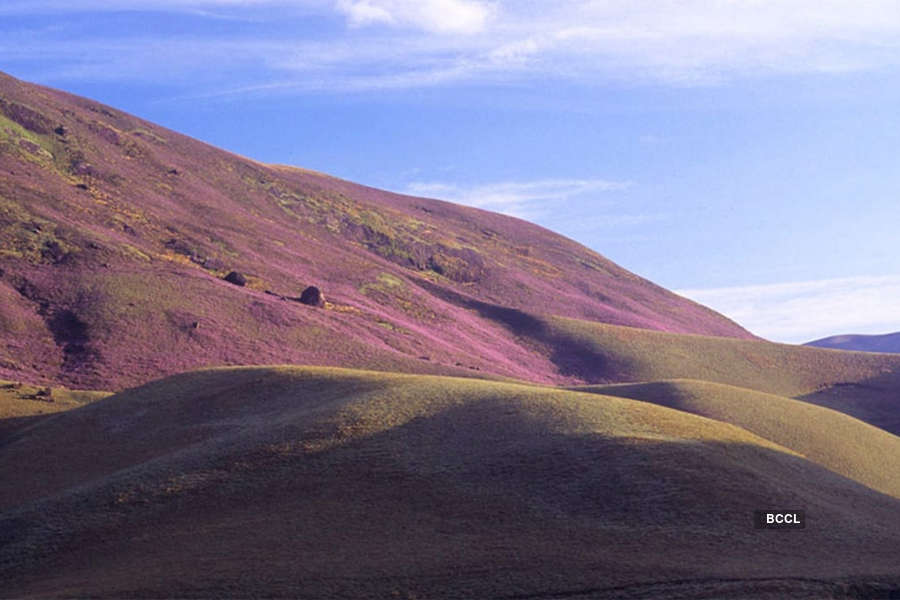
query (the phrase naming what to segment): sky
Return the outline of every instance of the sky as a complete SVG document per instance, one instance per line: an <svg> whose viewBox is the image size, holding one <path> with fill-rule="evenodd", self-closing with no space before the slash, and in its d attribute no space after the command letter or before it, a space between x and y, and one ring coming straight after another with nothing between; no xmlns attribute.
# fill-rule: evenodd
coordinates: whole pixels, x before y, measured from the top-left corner
<svg viewBox="0 0 900 600"><path fill-rule="evenodd" d="M230 0L3 0L0 4L0 70L20 78L84 95L261 162L294 164L385 189L465 203L531 220L575 239L630 270L726 314L765 339L795 343L842 333L884 333L900 329L900 70L900 2L891 0Z"/></svg>

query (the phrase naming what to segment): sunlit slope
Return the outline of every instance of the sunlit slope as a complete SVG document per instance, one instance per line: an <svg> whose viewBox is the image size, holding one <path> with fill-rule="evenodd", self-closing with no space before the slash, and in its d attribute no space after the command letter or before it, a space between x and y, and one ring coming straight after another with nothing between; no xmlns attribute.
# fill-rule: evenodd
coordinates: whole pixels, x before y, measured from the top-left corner
<svg viewBox="0 0 900 600"><path fill-rule="evenodd" d="M842 412L896 435L900 435L900 355L842 351L767 342L763 340L739 340L705 336L676 334L561 318L541 318L524 315L528 326L509 326L520 335L530 340L553 360L560 372L596 383L655 381L673 379L693 379L725 384L802 400Z"/></svg>
<svg viewBox="0 0 900 600"><path fill-rule="evenodd" d="M900 498L900 468L897 463L900 453L900 437L839 412L797 400L726 385L690 380L672 380L653 383L592 386L577 389L645 401L732 424L792 450L831 470L884 493Z"/></svg>
<svg viewBox="0 0 900 600"><path fill-rule="evenodd" d="M523 323L513 327L522 336L544 346L561 372L597 382L628 382L683 378L722 383L790 397L811 393L839 384L862 384L900 371L900 357L883 354L840 352L808 347L773 343L761 340L743 340L694 335L676 334L555 317L541 317L522 315Z"/></svg>
<svg viewBox="0 0 900 600"><path fill-rule="evenodd" d="M82 391L59 388L42 387L0 380L0 444L3 443L4 436L19 428L36 423L40 419L55 413L75 408L110 395L108 392Z"/></svg>
<svg viewBox="0 0 900 600"><path fill-rule="evenodd" d="M11 595L127 596L454 597L621 597L622 586L645 598L704 593L711 597L761 597L760 589L786 597L824 597L858 577L900 586L895 550L900 546L899 501L837 475L772 442L731 425L644 402L615 397L496 382L315 368L225 368L179 375L49 418L0 448L0 480L17 482L0 487L0 577ZM779 507L805 508L809 527L801 533L753 530L752 510Z"/></svg>

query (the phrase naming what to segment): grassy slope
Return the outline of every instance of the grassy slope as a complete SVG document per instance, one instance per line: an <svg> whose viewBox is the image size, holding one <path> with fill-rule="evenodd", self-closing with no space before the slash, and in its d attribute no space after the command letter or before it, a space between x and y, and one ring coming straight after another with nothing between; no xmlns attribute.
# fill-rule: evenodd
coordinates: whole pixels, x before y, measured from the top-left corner
<svg viewBox="0 0 900 600"><path fill-rule="evenodd" d="M751 340L741 340L691 335L677 335L560 318L548 318L541 321L549 336L568 344L572 372L612 373L620 381L648 381L676 378L694 379L722 383L790 397L811 393L840 383L865 382L900 371L900 357L865 353L838 352L821 349Z"/></svg>
<svg viewBox="0 0 900 600"><path fill-rule="evenodd" d="M896 463L900 453L900 437L839 412L797 400L726 385L690 380L672 380L639 384L625 384L583 387L578 390L645 401L732 424L799 453L815 463L884 493L900 499L900 472Z"/></svg>
<svg viewBox="0 0 900 600"><path fill-rule="evenodd" d="M681 335L558 318L534 318L528 327L530 339L543 345L562 373L573 374L584 380L599 382L647 382L670 379L692 379L724 384L801 400L838 411L900 436L900 359L897 355L839 351L801 346L778 344L757 340L739 340L691 335Z"/></svg>
<svg viewBox="0 0 900 600"><path fill-rule="evenodd" d="M36 423L49 415L79 407L111 395L109 392L71 390L63 388L49 388L14 382L0 380L0 444L2 444L4 437L19 429Z"/></svg>
<svg viewBox="0 0 900 600"><path fill-rule="evenodd" d="M559 373L553 361L522 347L497 321L447 300L448 293L491 305L537 314L550 314L658 329L746 337L750 334L724 317L646 281L571 240L518 219L443 202L388 193L305 170L265 165L230 154L86 99L0 76L0 376L73 386L117 389L202 365L297 362L444 373L486 373L550 383L576 381ZM309 283L321 286L331 304L324 310L312 309L263 291L294 298ZM249 276L247 289L224 284L220 278L232 268Z"/></svg>
<svg viewBox="0 0 900 600"><path fill-rule="evenodd" d="M644 598L728 593L730 597L824 597L855 578L900 582L895 560L900 531L895 518L900 502L835 474L781 446L735 426L650 404L621 398L497 382L313 368L219 369L175 376L45 420L0 448L0 478L18 483L0 488L1 573L12 595L198 596L271 594L298 597L472 597L501 596L554 597L591 591L596 598L622 597L622 586ZM777 506L805 507L810 525L803 533L753 531L752 510Z"/></svg>

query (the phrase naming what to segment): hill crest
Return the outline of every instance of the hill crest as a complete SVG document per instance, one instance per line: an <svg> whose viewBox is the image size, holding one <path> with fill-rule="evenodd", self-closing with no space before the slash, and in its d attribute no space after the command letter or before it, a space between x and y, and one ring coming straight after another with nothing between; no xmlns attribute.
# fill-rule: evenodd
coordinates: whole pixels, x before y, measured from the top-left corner
<svg viewBox="0 0 900 600"><path fill-rule="evenodd" d="M519 219L441 201L394 194L299 168L265 165L210 146L93 101L0 75L0 338L0 376L86 388L119 389L174 372L210 365L290 362L432 373L505 376L548 383L579 383L578 379L559 372L551 357L524 343L489 311L472 311L472 303L525 314L550 315L664 331L744 338L754 337L725 317L638 277L578 243ZM292 301L310 283L323 289L329 304L314 310ZM221 280L232 269L245 275L245 288Z"/></svg>

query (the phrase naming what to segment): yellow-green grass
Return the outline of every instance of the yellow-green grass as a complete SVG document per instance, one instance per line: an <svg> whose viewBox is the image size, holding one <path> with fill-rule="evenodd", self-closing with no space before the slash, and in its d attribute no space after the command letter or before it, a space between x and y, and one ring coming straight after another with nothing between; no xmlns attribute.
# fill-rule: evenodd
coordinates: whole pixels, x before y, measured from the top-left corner
<svg viewBox="0 0 900 600"><path fill-rule="evenodd" d="M752 340L670 333L561 318L551 317L540 320L546 331L544 335L567 349L572 367L601 375L607 372L613 381L653 381L665 379L684 378L715 382L791 397L807 394L838 384L866 382L894 373L900 373L900 355L845 352Z"/></svg>
<svg viewBox="0 0 900 600"><path fill-rule="evenodd" d="M79 407L111 395L111 392L74 390L58 387L37 386L18 382L0 380L0 439L5 435L23 426L34 423L39 419L45 416Z"/></svg>
<svg viewBox="0 0 900 600"><path fill-rule="evenodd" d="M245 367L206 370L170 377L46 419L0 449L0 480L17 482L0 488L0 575L10 596L186 597L251 596L308 597L619 597L624 586L639 597L705 596L761 597L764 591L788 597L824 597L859 575L870 581L894 581L900 528L895 518L900 502L822 468L787 448L730 424L632 399L503 382L306 367ZM778 507L806 509L809 528L800 533L753 530L753 510Z"/></svg>
<svg viewBox="0 0 900 600"><path fill-rule="evenodd" d="M732 424L792 450L833 471L889 495L900 498L900 468L896 465L900 452L900 437L840 412L802 401L726 385L694 380L669 380L650 383L588 386L573 389L645 401Z"/></svg>

